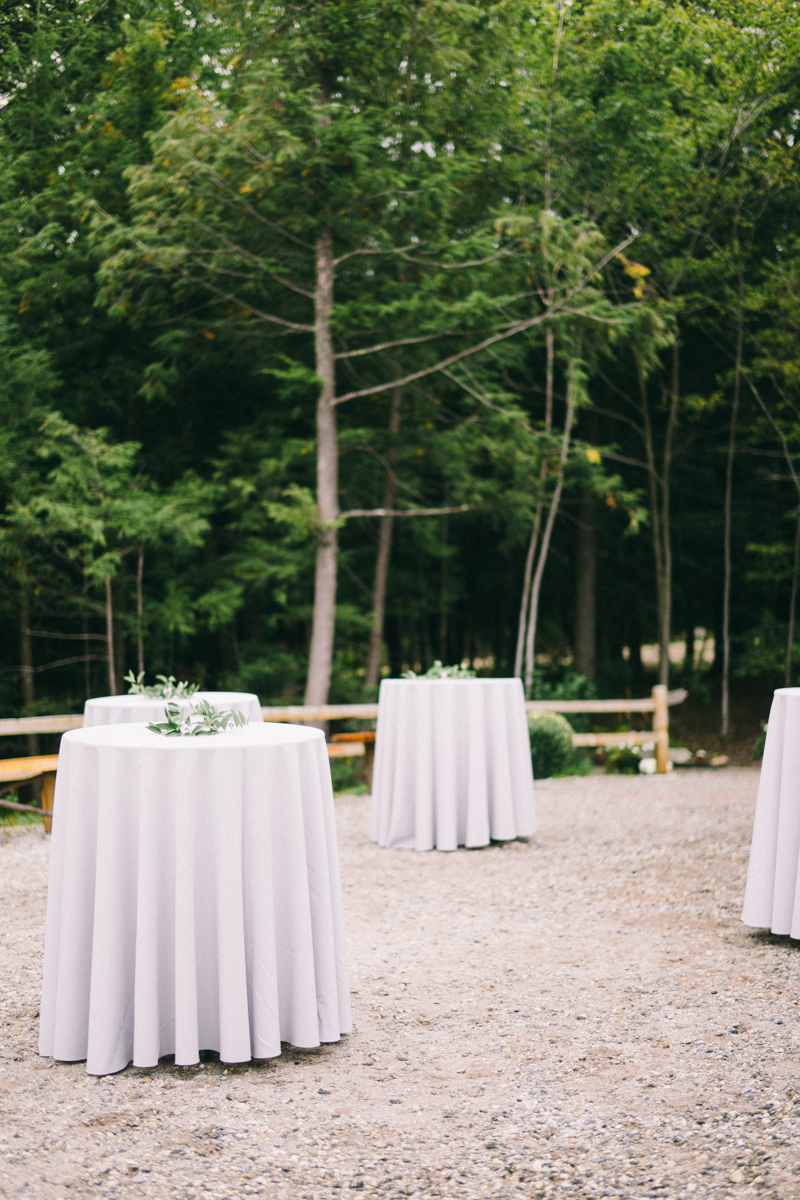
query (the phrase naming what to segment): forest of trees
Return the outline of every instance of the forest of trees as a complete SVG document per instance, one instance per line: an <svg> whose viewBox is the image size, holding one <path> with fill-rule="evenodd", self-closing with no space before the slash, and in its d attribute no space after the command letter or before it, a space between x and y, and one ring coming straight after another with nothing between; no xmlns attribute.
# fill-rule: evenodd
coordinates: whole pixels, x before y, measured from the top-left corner
<svg viewBox="0 0 800 1200"><path fill-rule="evenodd" d="M478 0L24 0L0 5L0 381L3 715L80 709L87 695L118 691L129 668L259 692L263 702L353 701L373 696L381 675L469 658L483 674L522 674L530 695L560 685L609 695L640 694L668 672L668 644L687 638L690 652L669 673L713 705L725 733L730 692L747 681L800 682L800 635L795 628L800 539L800 224L797 135L800 124L800 13L796 0ZM713 662L692 654L696 628L714 641ZM641 661L641 644L659 644L661 668Z"/></svg>

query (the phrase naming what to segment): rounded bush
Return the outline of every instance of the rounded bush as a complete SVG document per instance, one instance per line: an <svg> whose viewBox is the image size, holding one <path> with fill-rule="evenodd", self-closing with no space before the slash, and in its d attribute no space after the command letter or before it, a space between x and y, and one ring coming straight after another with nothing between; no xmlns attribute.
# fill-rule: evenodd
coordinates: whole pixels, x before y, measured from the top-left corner
<svg viewBox="0 0 800 1200"><path fill-rule="evenodd" d="M564 717L556 713L529 713L528 720L534 778L542 778L563 773L569 765L573 755L572 728Z"/></svg>
<svg viewBox="0 0 800 1200"><path fill-rule="evenodd" d="M632 775L639 774L641 758L632 747L615 747L609 751L606 758L605 773L610 774L616 773Z"/></svg>

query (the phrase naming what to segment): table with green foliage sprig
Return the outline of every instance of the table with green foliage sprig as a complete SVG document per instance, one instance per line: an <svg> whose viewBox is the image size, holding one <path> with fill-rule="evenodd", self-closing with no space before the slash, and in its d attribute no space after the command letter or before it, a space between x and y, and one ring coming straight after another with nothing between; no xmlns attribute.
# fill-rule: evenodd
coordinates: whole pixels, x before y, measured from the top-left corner
<svg viewBox="0 0 800 1200"><path fill-rule="evenodd" d="M125 682L129 684L128 695L140 695L153 698L169 699L193 696L198 690L198 685L184 681L176 681L175 676L156 675L157 683L153 685L144 684L144 671L140 672L135 677L131 669L124 678Z"/></svg>

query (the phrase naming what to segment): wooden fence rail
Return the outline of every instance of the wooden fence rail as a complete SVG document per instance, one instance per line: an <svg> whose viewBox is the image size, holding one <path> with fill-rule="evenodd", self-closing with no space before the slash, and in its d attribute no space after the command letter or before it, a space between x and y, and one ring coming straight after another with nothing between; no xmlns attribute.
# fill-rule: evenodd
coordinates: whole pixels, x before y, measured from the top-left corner
<svg viewBox="0 0 800 1200"><path fill-rule="evenodd" d="M0 719L0 736L26 735L40 733L61 733L83 726L83 715L57 715L51 716L28 717Z"/></svg>
<svg viewBox="0 0 800 1200"><path fill-rule="evenodd" d="M547 712L596 714L613 713L633 714L650 712L654 714L652 730L620 733L575 733L572 740L576 746L593 746L656 743L657 771L666 773L668 753L669 707L682 703L688 693L683 689L669 691L662 685L655 685L650 698L591 700L542 700L526 702L526 708L529 713ZM345 719L376 720L379 706L375 703L314 706L270 706L262 708L263 719L267 721L303 723ZM0 719L0 736L15 736L40 733L61 733L83 726L83 715L58 715Z"/></svg>

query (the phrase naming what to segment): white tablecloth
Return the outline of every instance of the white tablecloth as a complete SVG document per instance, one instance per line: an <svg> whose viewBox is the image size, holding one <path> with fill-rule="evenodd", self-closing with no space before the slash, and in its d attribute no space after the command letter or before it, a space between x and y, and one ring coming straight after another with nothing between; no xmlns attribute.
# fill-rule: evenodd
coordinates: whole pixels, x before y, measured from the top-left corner
<svg viewBox="0 0 800 1200"><path fill-rule="evenodd" d="M529 836L536 830L530 746L521 680L517 679L429 680L383 680L380 690L372 795L372 840L385 847L454 850L460 845L476 847L498 840Z"/></svg>
<svg viewBox="0 0 800 1200"><path fill-rule="evenodd" d="M120 695L94 698L86 701L84 711L84 728L110 724L159 722L164 720L166 703L172 702L139 695ZM258 697L252 693L199 691L190 697L175 698L182 707L200 700L207 700L218 708L243 712L252 722L261 723L263 716Z"/></svg>
<svg viewBox="0 0 800 1200"><path fill-rule="evenodd" d="M133 724L70 731L62 738L54 808L39 1051L62 1061L86 1060L89 1074L117 1072L128 1064L152 1066L171 1053L179 1065L197 1063L200 1049L216 1050L226 1063L280 1055L282 1041L304 1048L335 1041L351 1027L348 975L330 772L323 733L315 729L264 723L210 736L165 737Z"/></svg>
<svg viewBox="0 0 800 1200"><path fill-rule="evenodd" d="M800 938L800 688L782 688L775 691L770 713L759 787L742 919L746 925L771 929L773 933Z"/></svg>

